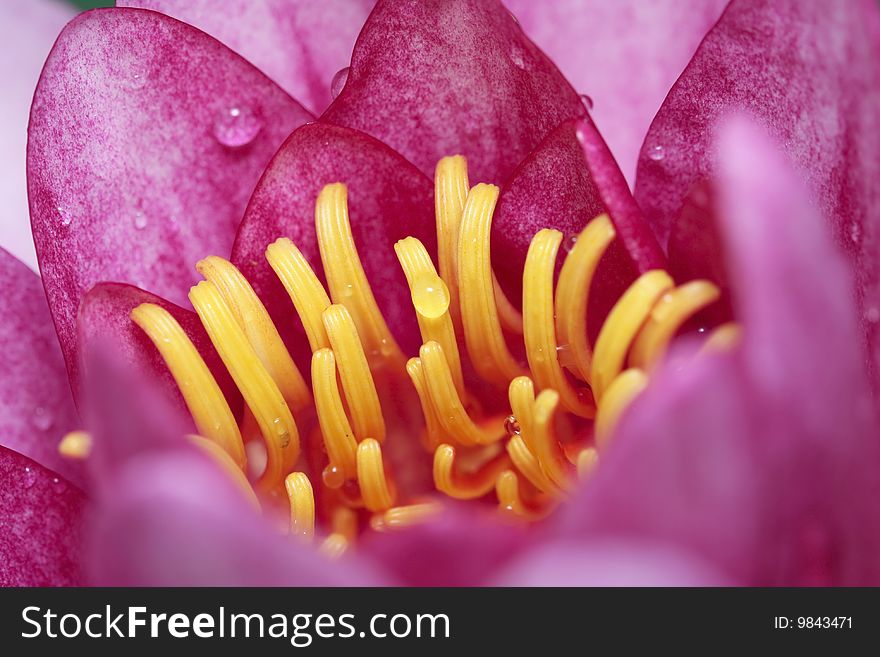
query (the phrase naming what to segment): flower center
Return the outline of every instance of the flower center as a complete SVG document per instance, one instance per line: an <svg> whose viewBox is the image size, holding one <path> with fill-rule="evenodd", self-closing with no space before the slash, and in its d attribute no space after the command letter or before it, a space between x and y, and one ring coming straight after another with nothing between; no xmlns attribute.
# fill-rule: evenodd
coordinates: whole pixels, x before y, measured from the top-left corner
<svg viewBox="0 0 880 657"><path fill-rule="evenodd" d="M719 289L707 280L677 286L664 270L644 272L617 301L591 345L587 333L587 309L591 282L604 254L616 235L606 214L592 219L571 244L557 279L555 266L564 235L555 229L542 229L532 239L523 273L522 313L509 301L492 272L489 235L499 188L484 183L471 187L463 156L443 157L435 171L435 198L438 244L437 267L422 242L410 236L393 247L408 282L423 344L417 354L407 360L381 313L363 269L349 224L346 186L337 182L321 189L315 211L318 244L327 284L326 290L298 248L284 236L267 247L266 258L291 298L311 348L311 390L298 370L269 315L247 280L230 262L212 255L196 265L204 280L192 288L189 297L219 355L246 403L242 420L238 421L206 364L179 324L160 305L142 304L131 316L156 346L179 387L200 435L190 438L217 460L256 506L288 504L290 532L312 541L318 518L326 554L339 555L351 546L362 527L383 532L424 520L439 508L432 497L407 497L388 460L397 440L433 454L433 485L439 493L462 500L496 500L501 512L528 520L541 519L565 498L578 478L590 477L621 413L645 387L651 371L684 323L719 297ZM407 387L421 405L421 422L412 425L386 391ZM735 324L714 328L707 341L713 345L732 344L739 332ZM261 436L266 465L249 469L250 439ZM317 443L324 448L310 464L300 445ZM485 389L506 390L509 404L493 403ZM525 363L510 347L521 339L524 347ZM300 429L312 425L315 430L301 444Z"/></svg>

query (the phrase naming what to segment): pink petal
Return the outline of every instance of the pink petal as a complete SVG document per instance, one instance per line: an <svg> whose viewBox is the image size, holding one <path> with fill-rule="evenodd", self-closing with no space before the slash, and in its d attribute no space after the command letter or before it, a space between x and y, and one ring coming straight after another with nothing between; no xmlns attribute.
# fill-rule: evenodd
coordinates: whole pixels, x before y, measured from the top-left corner
<svg viewBox="0 0 880 657"><path fill-rule="evenodd" d="M745 327L742 347L732 355L699 358L683 368L673 362L662 370L625 418L596 476L560 519L566 532L648 537L678 543L708 559L737 581L754 584L876 584L880 579L880 523L874 503L880 493L880 449L876 408L871 405L846 270L801 187L777 153L755 130L738 123L727 129L719 149L725 172L721 180L722 215L736 314Z"/></svg>
<svg viewBox="0 0 880 657"><path fill-rule="evenodd" d="M636 195L661 240L665 243L685 198L694 185L717 169L717 158L711 144L716 119L740 107L754 113L782 145L808 181L817 202L832 227L837 244L843 248L850 260L875 368L880 373L880 269L878 236L880 191L874 181L880 178L880 132L877 128L877 108L880 103L880 11L872 0L834 3L806 3L793 0L770 3L753 0L734 0L670 93L651 128L639 164Z"/></svg>
<svg viewBox="0 0 880 657"><path fill-rule="evenodd" d="M530 0L503 0L523 26L526 33L555 63L579 93L588 95L593 105L591 113L628 181L633 182L641 144L651 122L668 91L687 64L704 35L718 19L728 0L691 1L671 0L565 0L541 3Z"/></svg>
<svg viewBox="0 0 880 657"><path fill-rule="evenodd" d="M235 411L240 408L241 397L196 314L131 285L115 283L101 283L92 288L83 298L78 315L77 358L74 380L78 397L82 388L84 373L80 371L84 355L94 348L112 345L115 355L134 371L138 372L160 388L178 409L185 410L183 399L176 384L158 351L147 336L130 318L131 310L143 303L154 303L166 309L179 323L200 353Z"/></svg>
<svg viewBox="0 0 880 657"><path fill-rule="evenodd" d="M66 26L47 61L34 99L29 130L28 171L32 222L44 283L69 369L74 361L74 327L76 310L83 292L102 279L132 282L179 303L195 278L193 263L211 253L227 254L242 212L260 172L285 136L310 117L305 110L244 60L199 31L157 13L131 9L106 9L85 13Z"/></svg>
<svg viewBox="0 0 880 657"><path fill-rule="evenodd" d="M436 252L432 191L433 183L399 155L383 144L362 133L348 129L316 123L296 130L273 159L260 182L249 205L233 250L233 259L264 300L292 352L298 353L303 371L308 372L308 344L293 310L293 304L264 257L266 247L279 237L286 236L296 244L319 274L322 270L315 232L314 205L319 192L326 183L343 182L348 186L348 197L353 235L374 294L388 323L408 353L416 353L420 341L412 305L400 301L409 298L408 288L393 248L396 241L410 235L418 237L432 253Z"/></svg>
<svg viewBox="0 0 880 657"><path fill-rule="evenodd" d="M55 38L65 24L74 14L73 8L64 2L35 2L13 3L0 3L0 37L8 53L16 54L0 59L0 77L5 87L0 98L0 152L3 156L0 172L0 205L3 209L2 219L3 227L0 233L0 247L7 249L33 269L37 267L27 203L24 157L26 146L26 124L34 89L42 66Z"/></svg>
<svg viewBox="0 0 880 657"><path fill-rule="evenodd" d="M654 587L685 586L730 586L730 580L693 555L662 544L606 539L584 543L557 541L530 550L504 569L492 583L501 586L619 587L623 586Z"/></svg>
<svg viewBox="0 0 880 657"><path fill-rule="evenodd" d="M23 454L79 484L84 481L80 465L61 458L57 450L58 442L65 433L78 427L79 421L72 400L63 361L39 277L24 264L0 248L0 313L4 318L0 331L0 373L0 444Z"/></svg>
<svg viewBox="0 0 880 657"><path fill-rule="evenodd" d="M579 98L549 60L529 41L500 3L478 0L451 3L438 0L418 2L379 2L367 21L353 52L351 69L341 94L323 115L321 120L362 130L387 143L431 176L440 157L461 152L468 157L472 182L503 182L517 164L553 129L564 120L583 116L587 113Z"/></svg>
<svg viewBox="0 0 880 657"><path fill-rule="evenodd" d="M0 517L0 586L69 586L80 584L80 537L79 530L85 498L80 490L55 473L23 455L0 445Z"/></svg>
<svg viewBox="0 0 880 657"><path fill-rule="evenodd" d="M373 5L372 0L224 0L117 0L117 6L141 7L165 13L207 32L250 61L292 95L314 110L321 112L331 101L331 82L335 73L348 65L355 40Z"/></svg>

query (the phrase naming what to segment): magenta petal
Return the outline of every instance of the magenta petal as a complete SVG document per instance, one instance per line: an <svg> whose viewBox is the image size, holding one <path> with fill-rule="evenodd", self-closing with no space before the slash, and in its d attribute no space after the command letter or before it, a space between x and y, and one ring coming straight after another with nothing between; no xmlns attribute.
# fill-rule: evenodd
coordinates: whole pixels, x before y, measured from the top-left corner
<svg viewBox="0 0 880 657"><path fill-rule="evenodd" d="M74 361L75 315L83 292L100 280L132 282L179 303L196 278L192 263L208 254L228 254L238 222L260 172L285 136L310 115L252 66L213 39L184 24L157 13L132 9L107 9L84 13L66 26L47 61L35 95L29 128L28 171L32 224L47 295L69 369Z"/></svg>
<svg viewBox="0 0 880 657"><path fill-rule="evenodd" d="M0 446L0 518L0 586L69 586L80 584L80 526L85 497L79 489L58 475L19 453Z"/></svg>
<svg viewBox="0 0 880 657"><path fill-rule="evenodd" d="M0 331L0 373L0 444L23 454L81 485L83 481L82 467L59 456L57 445L64 434L78 427L79 421L73 403L63 361L39 277L25 265L0 248L0 314L4 319Z"/></svg>
<svg viewBox="0 0 880 657"><path fill-rule="evenodd" d="M619 587L624 586L652 587L685 586L730 586L732 582L702 560L689 553L661 544L613 539L605 539L586 542L555 541L530 550L507 567L498 575L492 584L503 586Z"/></svg>
<svg viewBox="0 0 880 657"><path fill-rule="evenodd" d="M564 120L587 114L581 100L554 66L526 36L500 3L483 0L452 2L429 0L420 2L379 2L365 25L355 47L345 88L320 120L362 130L390 145L431 176L438 159L458 152L468 157L472 182L503 182L516 165L553 129Z"/></svg>
<svg viewBox="0 0 880 657"><path fill-rule="evenodd" d="M182 396L161 355L146 335L130 318L131 310L143 303L153 303L166 309L180 324L203 358L235 411L240 407L241 397L195 312L180 307L152 294L130 285L115 283L100 283L87 292L81 304L78 317L78 329L77 360L74 380L78 399L83 384L82 361L92 349L112 345L115 355L122 359L131 370L139 373L161 388L180 410L185 408Z"/></svg>
<svg viewBox="0 0 880 657"><path fill-rule="evenodd" d="M599 127L626 178L632 183L635 177L636 164L644 135L668 91L687 64L705 34L717 20L729 0L700 0L696 1L666 0L556 0L552 2L536 2L532 0L504 0L527 34L555 63L579 93L588 95L592 103L591 115Z"/></svg>
<svg viewBox="0 0 880 657"><path fill-rule="evenodd" d="M161 12L197 27L218 39L251 62L293 96L318 112L322 111L331 101L331 82L335 73L348 65L355 40L373 5L373 0L169 0L117 0L117 6L141 7Z"/></svg>
<svg viewBox="0 0 880 657"><path fill-rule="evenodd" d="M432 182L399 155L380 142L360 132L317 123L299 128L281 148L258 185L244 218L233 251L233 259L263 298L291 349L300 348L299 356L310 355L304 332L295 333L293 304L264 257L266 247L280 236L288 237L296 244L318 273L322 271L315 230L315 201L324 184L339 182L347 184L352 231L365 270L380 308L407 353L415 353L420 342L412 304L400 302L409 298L408 288L393 248L396 241L410 235L420 238L431 254L437 252L433 213Z"/></svg>
<svg viewBox="0 0 880 657"><path fill-rule="evenodd" d="M832 3L782 1L734 0L702 45L670 93L652 125L639 164L635 195L664 245L685 198L694 185L717 169L717 160L711 143L717 118L741 108L755 115L770 131L807 178L820 208L832 227L837 242L850 258L876 370L880 372L880 258L880 190L874 182L880 178L880 134L876 119L880 98L880 11L873 0Z"/></svg>

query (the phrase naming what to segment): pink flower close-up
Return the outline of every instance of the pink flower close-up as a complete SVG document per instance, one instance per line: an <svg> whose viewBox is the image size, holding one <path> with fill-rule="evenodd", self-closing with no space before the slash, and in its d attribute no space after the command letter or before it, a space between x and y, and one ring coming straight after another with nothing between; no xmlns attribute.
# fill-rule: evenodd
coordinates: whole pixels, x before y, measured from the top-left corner
<svg viewBox="0 0 880 657"><path fill-rule="evenodd" d="M555 2L472 0L141 0L79 13L58 2L4 10L4 35L29 63L9 71L3 135L6 212L0 237L0 428L0 584L7 586L725 586L880 585L880 8L874 0L562 0Z"/></svg>

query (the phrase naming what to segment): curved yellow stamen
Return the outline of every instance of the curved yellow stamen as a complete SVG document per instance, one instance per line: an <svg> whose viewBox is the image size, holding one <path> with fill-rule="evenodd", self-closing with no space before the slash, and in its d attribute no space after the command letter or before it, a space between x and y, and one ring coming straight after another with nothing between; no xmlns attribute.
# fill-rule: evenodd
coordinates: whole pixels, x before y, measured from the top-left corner
<svg viewBox="0 0 880 657"><path fill-rule="evenodd" d="M542 508L526 502L522 497L520 492L519 479L514 471L507 470L499 474L495 484L495 490L499 503L499 508L504 511L527 520L533 521L543 519L548 514L552 507L548 504Z"/></svg>
<svg viewBox="0 0 880 657"><path fill-rule="evenodd" d="M632 343L648 316L654 304L660 296L673 287L673 280L664 270L652 270L641 275L627 290L612 309L603 325L595 344L592 365L591 383L596 401L600 404L605 389L623 369L627 353Z"/></svg>
<svg viewBox="0 0 880 657"><path fill-rule="evenodd" d="M660 297L652 309L648 319L642 328L632 347L629 360L630 366L650 371L666 351L670 342L684 323L698 312L717 300L721 294L719 288L709 281L695 280L675 288Z"/></svg>
<svg viewBox="0 0 880 657"><path fill-rule="evenodd" d="M449 444L441 444L435 452L433 470L434 481L437 489L453 498L465 500L482 497L492 490L498 474L510 466L510 460L507 454L503 452L481 465L476 471L468 473L457 472L455 467L456 449Z"/></svg>
<svg viewBox="0 0 880 657"><path fill-rule="evenodd" d="M303 325L310 347L313 352L330 346L322 320L322 314L331 304L329 297L317 276L298 248L287 238L279 238L266 249L266 257L291 299Z"/></svg>
<svg viewBox="0 0 880 657"><path fill-rule="evenodd" d="M543 492L558 492L559 488L549 479L542 469L538 461L526 445L522 436L513 436L508 442L506 448L512 462L519 472L536 488Z"/></svg>
<svg viewBox="0 0 880 657"><path fill-rule="evenodd" d="M415 309L423 342L434 341L440 344L446 357L459 396L464 400L465 394L460 357L455 331L449 311L451 302L450 291L444 282L437 274L428 252L419 240L409 237L396 243L394 247L410 288L413 305Z"/></svg>
<svg viewBox="0 0 880 657"><path fill-rule="evenodd" d="M250 284L233 264L214 255L197 262L196 270L217 287L264 366L272 377L291 409L297 412L311 403L310 392L299 370L292 359L264 305L257 296Z"/></svg>
<svg viewBox="0 0 880 657"><path fill-rule="evenodd" d="M92 439L90 434L85 431L73 431L66 434L61 440L58 445L58 451L60 455L66 458L76 460L83 460L89 457L92 447Z"/></svg>
<svg viewBox="0 0 880 657"><path fill-rule="evenodd" d="M311 372L316 409L323 439L331 465L341 470L340 486L345 480L355 478L357 473L357 442L345 411L344 405L339 392L337 381L337 369L334 355L331 349L321 348L313 354Z"/></svg>
<svg viewBox="0 0 880 657"><path fill-rule="evenodd" d="M576 465L579 479L584 480L590 477L593 473L598 465L598 451L593 447L586 447L578 453Z"/></svg>
<svg viewBox="0 0 880 657"><path fill-rule="evenodd" d="M497 433L488 432L478 425L470 418L457 393L447 361L439 344L432 341L421 346L420 358L429 394L439 422L446 434L465 446L497 442L502 436L502 430Z"/></svg>
<svg viewBox="0 0 880 657"><path fill-rule="evenodd" d="M290 533L310 542L314 535L315 513L315 506L313 490L308 478L303 472L292 472L285 479L285 486L290 506Z"/></svg>
<svg viewBox="0 0 880 657"><path fill-rule="evenodd" d="M553 432L553 417L559 402L559 396L556 391L547 389L540 392L536 398L533 410L533 419L532 426L535 455L543 470L550 480L562 489L567 489L571 484L572 469L566 457L562 448Z"/></svg>
<svg viewBox="0 0 880 657"><path fill-rule="evenodd" d="M338 506L332 511L331 522L332 533L326 537L319 548L321 553L327 558L334 559L341 557L354 543L357 533L357 516L355 512L346 506Z"/></svg>
<svg viewBox="0 0 880 657"><path fill-rule="evenodd" d="M264 491L276 488L281 482L288 468L292 467L299 455L299 438L298 431L290 410L276 384L265 368L216 287L208 281L203 281L191 288L189 297L210 338L257 421L266 445L268 461L265 471L258 482L258 487Z"/></svg>
<svg viewBox="0 0 880 657"><path fill-rule="evenodd" d="M246 499L257 511L261 511L261 505L253 488L241 468L233 459L226 450L213 440L197 435L187 435L188 440L215 462L230 478L234 484L243 494Z"/></svg>
<svg viewBox="0 0 880 657"><path fill-rule="evenodd" d="M466 159L460 155L442 157L435 169L435 208L438 249L438 266L440 275L447 285L450 300L449 313L459 333L461 329L457 262L459 233L462 214L469 190L469 184Z"/></svg>
<svg viewBox="0 0 880 657"><path fill-rule="evenodd" d="M648 378L644 371L637 368L630 368L615 378L607 389L599 409L594 427L596 444L600 449L605 447L621 416L631 403L647 386Z"/></svg>
<svg viewBox="0 0 880 657"><path fill-rule="evenodd" d="M425 421L425 435L426 447L432 451L443 441L443 430L435 409L431 401L430 394L420 358L411 358L407 363L407 372L419 398L420 403Z"/></svg>
<svg viewBox="0 0 880 657"><path fill-rule="evenodd" d="M595 407L587 392L576 389L568 379L559 362L554 317L553 283L556 258L563 237L561 232L544 228L535 235L528 250L523 276L523 306L526 353L533 379L540 389L553 389L559 394L562 405L570 412L584 418L592 418L595 414Z"/></svg>
<svg viewBox="0 0 880 657"><path fill-rule="evenodd" d="M356 326L346 306L333 304L323 312L322 319L334 354L345 397L350 413L351 424L358 442L370 436L380 442L384 441L386 429L377 391Z"/></svg>
<svg viewBox="0 0 880 657"><path fill-rule="evenodd" d="M358 445L357 458L357 465L358 479L364 504L368 510L375 512L383 511L394 505L394 495L386 477L381 448L379 442L371 438L367 438Z"/></svg>
<svg viewBox="0 0 880 657"><path fill-rule="evenodd" d="M591 374L592 352L588 341L587 310L591 283L600 260L615 237L615 231L608 215L603 214L589 222L577 237L562 266L557 284L555 303L557 312L556 321L557 340L569 348L574 371L583 380L589 383Z"/></svg>
<svg viewBox="0 0 880 657"><path fill-rule="evenodd" d="M508 390L508 397L511 409L520 429L520 434L525 444L533 454L535 449L532 440L532 430L533 410L535 399L535 391L533 381L527 376L519 376L511 381Z"/></svg>
<svg viewBox="0 0 880 657"><path fill-rule="evenodd" d="M199 433L219 444L242 470L246 467L246 457L242 437L234 416L220 388L200 354L180 325L167 310L155 304L146 303L133 308L131 318L148 336L159 352L176 382Z"/></svg>
<svg viewBox="0 0 880 657"><path fill-rule="evenodd" d="M441 510L440 504L433 502L424 502L390 508L383 513L374 515L370 521L370 527L376 531L387 531L407 528L424 522L436 516Z"/></svg>
<svg viewBox="0 0 880 657"><path fill-rule="evenodd" d="M735 322L729 322L714 328L705 341L701 349L701 353L715 353L728 351L736 347L739 343L742 337L742 328Z"/></svg>
<svg viewBox="0 0 880 657"><path fill-rule="evenodd" d="M509 351L502 331L494 289L490 255L490 236L492 216L498 196L498 188L492 185L479 184L470 191L465 206L461 223L457 264L462 320L467 348L475 368L482 378L497 384L502 384L523 373L523 369Z"/></svg>
<svg viewBox="0 0 880 657"><path fill-rule="evenodd" d="M334 304L345 304L351 313L367 353L376 355L402 369L405 360L380 311L361 263L351 230L347 199L347 187L340 183L326 185L318 195L315 211L317 238L326 279Z"/></svg>

